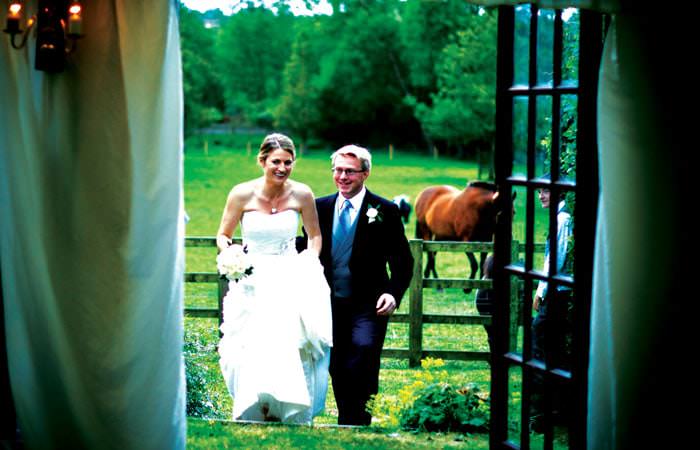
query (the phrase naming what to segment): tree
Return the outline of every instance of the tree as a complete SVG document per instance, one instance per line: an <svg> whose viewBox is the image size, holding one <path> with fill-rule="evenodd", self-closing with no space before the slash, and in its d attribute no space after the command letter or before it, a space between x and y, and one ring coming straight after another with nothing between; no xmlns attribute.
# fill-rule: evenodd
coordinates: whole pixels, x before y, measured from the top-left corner
<svg viewBox="0 0 700 450"><path fill-rule="evenodd" d="M186 80L185 92L188 124L201 124L222 113L243 124L289 129L299 136L303 143L311 139L319 139L331 144L358 142L368 145L419 145L423 141L431 151L434 139L450 152L462 154L478 147L489 148L493 137L493 104L495 80L495 13L459 0L434 2L391 0L331 0L335 13L331 16L300 17L290 13L290 0L272 2L272 9L262 7L257 1L239 0L235 15L219 18L222 25L218 31L206 30L188 14L183 14L183 63Z"/></svg>
<svg viewBox="0 0 700 450"><path fill-rule="evenodd" d="M314 29L318 27L318 22L313 20L296 24L302 29L296 33L296 37L292 47L291 55L284 70L284 79L283 92L276 113L276 126L288 128L300 137L302 148L306 145L310 137L316 133L320 121L321 113L318 108L319 91L313 81L314 76L318 73L319 69L318 61L321 53L315 37Z"/></svg>
<svg viewBox="0 0 700 450"><path fill-rule="evenodd" d="M549 170L553 150L558 154L560 162L560 176L575 180L576 174L577 111L578 99L573 95L562 95L560 99L560 106L561 116L559 125L560 137L559 149L552 148L552 127L548 126L546 135L541 141L544 148L544 158L543 169L546 173ZM576 9L565 18L563 29L564 33L562 63L562 81L565 83L578 80L580 15ZM547 111L544 118L538 120L546 120L549 126L552 120L552 111ZM549 20L554 21L553 13L547 16Z"/></svg>
<svg viewBox="0 0 700 450"><path fill-rule="evenodd" d="M190 134L195 130L219 119L224 109L223 91L218 72L213 64L214 58L214 52L215 32L204 27L201 14L181 7L179 16L181 43L184 98L185 133Z"/></svg>
<svg viewBox="0 0 700 450"><path fill-rule="evenodd" d="M274 111L282 91L282 74L291 52L291 45L293 41L294 18L285 2L275 2L276 13L253 2L241 2L244 6L237 13L230 16L224 21L218 40L216 53L217 67L222 76L227 115L239 116L243 122L254 123L267 126L272 125Z"/></svg>
<svg viewBox="0 0 700 450"><path fill-rule="evenodd" d="M450 0L439 2L409 1L401 12L399 34L402 47L402 58L408 71L411 93L419 102L430 102L429 94L437 91L437 82L438 60L444 48L450 43L454 42L458 31L466 28L470 16L477 13L478 7L467 4L461 0Z"/></svg>
<svg viewBox="0 0 700 450"><path fill-rule="evenodd" d="M438 91L431 95L432 104L411 99L418 118L432 136L445 142L448 148L454 147L462 157L465 150L475 150L479 148L491 149L495 135L496 36L497 26L497 18L495 10L483 10L483 14L474 14L465 24L465 28L457 31L455 40L443 48L436 65Z"/></svg>
<svg viewBox="0 0 700 450"><path fill-rule="evenodd" d="M415 142L419 128L410 110L402 101L404 95L400 76L405 70L399 59L394 56L398 54L398 11L402 3L397 0L368 2L362 1L342 2L343 8L336 4L336 13L322 24L321 34L331 45L321 54L318 74L312 79L318 93L318 108L320 115L319 136L333 143L345 143L352 141L382 145L394 142Z"/></svg>

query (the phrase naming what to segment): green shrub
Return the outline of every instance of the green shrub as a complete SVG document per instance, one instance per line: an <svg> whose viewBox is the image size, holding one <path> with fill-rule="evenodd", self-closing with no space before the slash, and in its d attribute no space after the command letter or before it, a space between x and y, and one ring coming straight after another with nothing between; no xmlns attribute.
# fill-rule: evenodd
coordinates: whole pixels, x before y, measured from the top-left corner
<svg viewBox="0 0 700 450"><path fill-rule="evenodd" d="M488 424L489 410L487 400L481 397L478 387L472 384L462 389L455 389L449 384L442 382L437 382L422 389L417 393L418 397L411 406L401 411L400 424L402 429L411 431L484 432L488 430Z"/></svg>
<svg viewBox="0 0 700 450"><path fill-rule="evenodd" d="M469 384L464 388L456 389L447 382L449 375L444 368L445 364L442 359L426 358L421 361L422 369L415 372L415 377L412 383L407 383L400 388L397 395L380 394L374 395L368 404L368 410L374 416L377 425L387 428L401 428L405 430L422 431L482 432L488 430L489 410L488 401L475 384Z"/></svg>
<svg viewBox="0 0 700 450"><path fill-rule="evenodd" d="M186 412L188 416L195 417L218 417L218 405L221 401L218 393L208 388L213 382L210 372L203 358L206 353L211 351L210 346L205 343L205 339L198 332L186 332L185 337L184 352L186 376L187 399L186 400Z"/></svg>

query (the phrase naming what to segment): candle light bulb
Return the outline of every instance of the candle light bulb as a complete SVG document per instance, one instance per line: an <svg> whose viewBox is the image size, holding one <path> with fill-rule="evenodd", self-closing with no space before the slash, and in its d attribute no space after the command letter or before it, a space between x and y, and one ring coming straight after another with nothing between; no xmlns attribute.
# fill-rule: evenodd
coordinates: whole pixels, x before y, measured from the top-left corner
<svg viewBox="0 0 700 450"><path fill-rule="evenodd" d="M12 34L16 34L20 32L20 24L22 16L22 4L18 2L13 2L9 4L8 13L6 23L6 27L4 31Z"/></svg>
<svg viewBox="0 0 700 450"><path fill-rule="evenodd" d="M82 6L76 2L71 4L69 8L68 27L67 26L68 35L76 37L82 35Z"/></svg>
<svg viewBox="0 0 700 450"><path fill-rule="evenodd" d="M9 9L9 13L13 16L19 16L20 12L21 12L22 6L20 3L16 2L10 4Z"/></svg>

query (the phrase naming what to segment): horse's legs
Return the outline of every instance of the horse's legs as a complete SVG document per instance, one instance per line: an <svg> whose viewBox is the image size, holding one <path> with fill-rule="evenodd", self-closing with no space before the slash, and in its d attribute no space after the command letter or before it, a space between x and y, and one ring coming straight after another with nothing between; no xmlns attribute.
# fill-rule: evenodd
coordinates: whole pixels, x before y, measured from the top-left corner
<svg viewBox="0 0 700 450"><path fill-rule="evenodd" d="M436 262L436 252L432 251L427 252L427 260L423 276L425 278L429 278L432 272L434 278L438 278L438 273L437 275L435 260ZM437 289L438 292L442 292L443 290L440 286Z"/></svg>
<svg viewBox="0 0 700 450"><path fill-rule="evenodd" d="M423 273L423 277L425 278L429 278L431 270L431 264L434 264L434 256L431 252L427 252L427 259L425 268Z"/></svg>
<svg viewBox="0 0 700 450"><path fill-rule="evenodd" d="M438 278L435 266L436 256L436 252L430 250L427 254L427 259L426 266L424 272L424 278L429 278L432 272L434 278Z"/></svg>
<svg viewBox="0 0 700 450"><path fill-rule="evenodd" d="M416 238L421 239L424 241L435 240L435 238L432 234L428 226L425 222L421 222L420 220L416 220ZM427 260L426 265L423 276L425 278L429 278L431 271L436 279L438 276L435 267L436 252L432 251L433 252L427 251Z"/></svg>
<svg viewBox="0 0 700 450"><path fill-rule="evenodd" d="M475 279L476 274L478 269L476 258L472 252L466 252L466 254L468 258L471 271L469 279ZM470 288L465 288L463 293L467 294L471 292L473 290Z"/></svg>
<svg viewBox="0 0 700 450"><path fill-rule="evenodd" d="M487 255L487 253L485 252L481 252L480 255L480 259L479 272L482 278L484 277L484 267Z"/></svg>
<svg viewBox="0 0 700 450"><path fill-rule="evenodd" d="M438 274L436 270L436 253L438 252L431 252L432 254L432 263L431 268L433 275L434 278L439 278Z"/></svg>

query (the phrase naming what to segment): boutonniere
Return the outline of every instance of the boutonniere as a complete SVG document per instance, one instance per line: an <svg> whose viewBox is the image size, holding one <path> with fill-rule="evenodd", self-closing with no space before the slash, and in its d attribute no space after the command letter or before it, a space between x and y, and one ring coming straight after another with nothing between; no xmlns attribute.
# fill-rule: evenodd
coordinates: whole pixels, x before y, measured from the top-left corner
<svg viewBox="0 0 700 450"><path fill-rule="evenodd" d="M370 224L376 221L376 222L381 223L383 218L382 214L379 210L381 205L379 205L375 207L371 205L369 205L366 214L368 218L368 224Z"/></svg>

